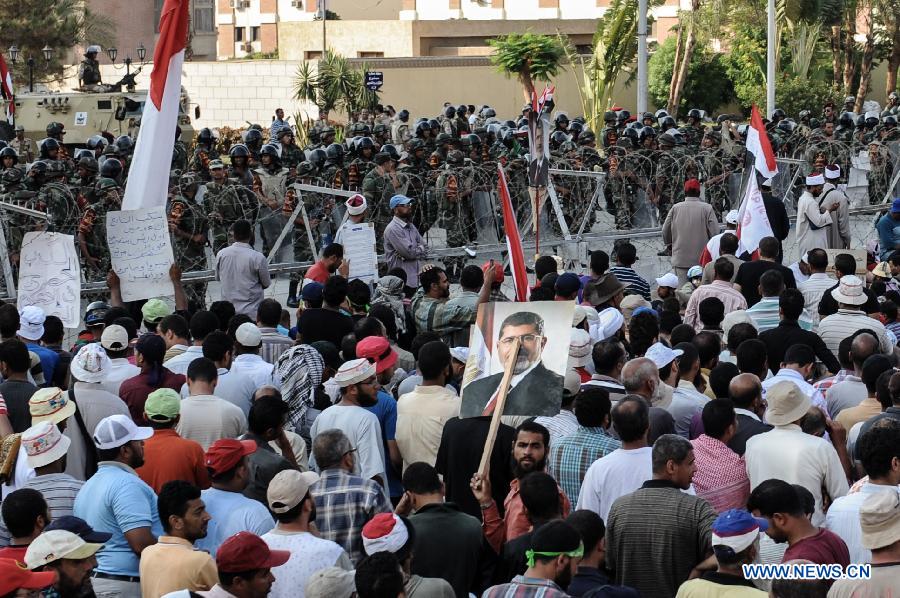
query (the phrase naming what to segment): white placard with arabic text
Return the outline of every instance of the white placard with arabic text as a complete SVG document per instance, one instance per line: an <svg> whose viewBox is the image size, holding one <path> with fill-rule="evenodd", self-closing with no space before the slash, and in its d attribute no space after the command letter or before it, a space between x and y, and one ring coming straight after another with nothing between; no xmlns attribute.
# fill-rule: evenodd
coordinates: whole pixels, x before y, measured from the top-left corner
<svg viewBox="0 0 900 598"><path fill-rule="evenodd" d="M174 295L174 289L168 273L174 261L167 220L164 207L125 211L111 211L107 213L107 237L113 269L121 281L122 300L131 301Z"/></svg>
<svg viewBox="0 0 900 598"><path fill-rule="evenodd" d="M81 284L79 260L75 248L73 236L50 232L29 232L24 235L20 256L17 301L18 310L30 305L41 307L46 315L54 315L60 318L66 328L78 328L80 321L80 296Z"/></svg>

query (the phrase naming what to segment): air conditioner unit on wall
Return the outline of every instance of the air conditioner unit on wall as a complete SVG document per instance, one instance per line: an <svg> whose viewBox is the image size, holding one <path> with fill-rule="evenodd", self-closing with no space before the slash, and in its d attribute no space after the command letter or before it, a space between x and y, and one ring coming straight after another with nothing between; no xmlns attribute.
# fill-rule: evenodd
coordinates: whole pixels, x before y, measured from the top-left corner
<svg viewBox="0 0 900 598"><path fill-rule="evenodd" d="M253 49L252 47L252 43L248 41L249 42L244 42L242 45L242 49L243 51L248 53L252 53Z"/></svg>
<svg viewBox="0 0 900 598"><path fill-rule="evenodd" d="M250 0L242 0L241 3L241 7L244 8L249 8L251 4Z"/></svg>
<svg viewBox="0 0 900 598"><path fill-rule="evenodd" d="M292 0L291 2L291 6L298 9L303 9L303 4L302 0Z"/></svg>

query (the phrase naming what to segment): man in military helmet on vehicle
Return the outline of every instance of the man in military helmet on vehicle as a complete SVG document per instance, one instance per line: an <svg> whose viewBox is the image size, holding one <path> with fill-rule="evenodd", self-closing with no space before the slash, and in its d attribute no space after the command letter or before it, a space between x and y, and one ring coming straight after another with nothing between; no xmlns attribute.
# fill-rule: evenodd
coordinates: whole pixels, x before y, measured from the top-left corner
<svg viewBox="0 0 900 598"><path fill-rule="evenodd" d="M84 53L84 58L79 65L78 78L80 89L87 91L105 91L106 87L103 85L99 62L97 60L97 56L100 51L100 47L96 45L90 45Z"/></svg>

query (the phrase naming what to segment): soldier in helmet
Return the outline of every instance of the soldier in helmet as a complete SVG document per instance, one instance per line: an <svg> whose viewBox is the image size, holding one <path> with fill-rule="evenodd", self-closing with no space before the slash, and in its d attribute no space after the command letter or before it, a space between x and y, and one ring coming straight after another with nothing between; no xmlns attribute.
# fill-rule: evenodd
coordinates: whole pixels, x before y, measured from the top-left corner
<svg viewBox="0 0 900 598"><path fill-rule="evenodd" d="M24 172L16 167L4 170L0 177L0 200L23 207L35 208L36 190L26 187L26 178ZM21 245L25 232L39 229L40 221L19 213L10 211L5 213L1 223L5 229L10 260L13 266L18 266Z"/></svg>
<svg viewBox="0 0 900 598"><path fill-rule="evenodd" d="M281 165L279 153L276 146L268 144L261 149L260 156L261 166L254 170L254 190L259 198L260 208L259 213L260 227L263 244L263 253L268 254L287 222L287 218L283 214L283 209L289 171ZM286 244L281 245L276 262L288 261Z"/></svg>
<svg viewBox="0 0 900 598"><path fill-rule="evenodd" d="M286 189L283 211L285 218L291 218L302 197L309 225L308 230L301 211L293 218L292 243L293 258L294 262L314 262L313 246L309 243L311 237L313 245L317 245L320 238L320 227L324 226L330 229L327 223L322 223L328 218L334 206L333 195L326 200L317 194L304 193L293 184ZM303 278L303 273L295 272L290 277L288 297L296 299L290 303L296 303L297 289ZM307 180L312 171L312 166L307 162L300 165ZM320 201L324 201L320 208L313 206ZM328 234L334 234L329 229Z"/></svg>
<svg viewBox="0 0 900 598"><path fill-rule="evenodd" d="M631 144L630 138L621 138L615 147L609 148L603 167L606 174L604 191L608 207L612 207L617 229L627 229L632 227L632 219L636 206L636 194L638 187L638 174L627 160L628 148Z"/></svg>
<svg viewBox="0 0 900 598"><path fill-rule="evenodd" d="M263 133L257 129L251 128L242 134L242 138L250 153L248 161L248 167L255 168L259 162L259 152L263 144Z"/></svg>
<svg viewBox="0 0 900 598"><path fill-rule="evenodd" d="M199 174L202 181L210 181L209 165L212 160L219 159L219 154L215 146L215 137L209 128L203 128L199 133L197 139L196 148L193 154L190 165L190 170Z"/></svg>
<svg viewBox="0 0 900 598"><path fill-rule="evenodd" d="M109 211L120 210L123 191L115 180L107 178L100 178L97 182L95 195L98 200L86 207L77 225L77 237L83 262L90 272L88 278L93 279L104 279L111 267L111 263L106 234L106 218Z"/></svg>
<svg viewBox="0 0 900 598"><path fill-rule="evenodd" d="M900 129L897 125L897 117L892 114L889 114L882 119L882 127L879 132L880 140L883 143L887 143L900 140Z"/></svg>
<svg viewBox="0 0 900 598"><path fill-rule="evenodd" d="M96 45L90 45L84 53L84 58L79 65L78 78L79 86L82 90L93 91L104 91L105 87L103 86L100 68L97 56L100 51L100 47Z"/></svg>
<svg viewBox="0 0 900 598"><path fill-rule="evenodd" d="M77 176L72 186L76 195L76 202L80 210L83 209L97 201L97 196L95 192L97 183L97 177L99 169L96 159L91 155L80 157L77 162L76 173Z"/></svg>
<svg viewBox="0 0 900 598"><path fill-rule="evenodd" d="M472 239L474 228L474 216L472 202L472 196L474 185L474 176L471 168L466 168L464 156L461 151L453 150L448 153L447 162L441 170L437 180L435 189L439 212L438 225L446 230L447 246L452 248L466 246ZM454 256L443 259L448 276L452 280L457 280L466 260L465 256Z"/></svg>
<svg viewBox="0 0 900 598"><path fill-rule="evenodd" d="M210 224L202 206L195 200L201 180L196 173L186 172L179 178L178 191L171 200L168 210L168 225L172 238L174 255L176 263L183 272L201 270L206 268L206 255L205 250L208 240ZM192 310L202 309L205 304L207 283L192 283L184 287ZM223 196L219 195L217 204L214 209L219 210L216 214L221 217ZM211 168L213 176L217 178L220 171L217 160ZM224 247L227 241L227 233L219 233L226 237L218 239L219 248ZM240 218L232 216L235 221ZM220 231L223 224L219 223Z"/></svg>
<svg viewBox="0 0 900 598"><path fill-rule="evenodd" d="M245 144L240 143L232 145L229 151L229 156L231 162L227 177L235 182L247 188L252 188L253 182L253 178L249 164L250 156L250 152Z"/></svg>
<svg viewBox="0 0 900 598"><path fill-rule="evenodd" d="M441 132L446 134L453 138L458 137L458 132L456 128L456 111L455 107L449 105L444 108L442 115L439 118Z"/></svg>
<svg viewBox="0 0 900 598"><path fill-rule="evenodd" d="M660 153L657 163L652 199L658 209L660 222L664 222L672 205L679 199L677 188L681 182L680 171L675 152L676 139L669 133L664 133L656 137Z"/></svg>
<svg viewBox="0 0 900 598"><path fill-rule="evenodd" d="M0 176L8 169L14 168L18 169L19 156L17 151L13 147L7 146L0 149Z"/></svg>
<svg viewBox="0 0 900 598"><path fill-rule="evenodd" d="M280 152L281 162L284 167L288 168L290 172L290 176L294 176L297 165L305 159L305 155L301 149L296 145L293 131L288 125L277 132L277 139L280 145Z"/></svg>
<svg viewBox="0 0 900 598"><path fill-rule="evenodd" d="M388 124L382 123L378 123L373 127L372 136L376 151L380 149L383 146L392 143L390 136L390 129Z"/></svg>
<svg viewBox="0 0 900 598"><path fill-rule="evenodd" d="M900 97L896 91L893 91L888 94L888 103L886 109L890 114L896 117L900 116Z"/></svg>
<svg viewBox="0 0 900 598"><path fill-rule="evenodd" d="M238 220L246 218L239 193L241 185L233 185L228 181L223 163L219 160L212 160L210 164L211 181L206 183L202 199L205 214L208 220L205 234L212 236L213 254L217 252L228 244L228 232L232 224ZM195 173L184 173L179 182L179 195L189 203L196 204L195 198L201 181L198 177L187 176ZM196 223L188 222L193 227Z"/></svg>
<svg viewBox="0 0 900 598"><path fill-rule="evenodd" d="M356 158L347 166L347 188L351 191L356 191L360 190L362 182L368 172L376 166L373 160L376 150L376 146L373 140L368 137L361 137L356 140Z"/></svg>
<svg viewBox="0 0 900 598"><path fill-rule="evenodd" d="M171 165L170 166L170 172L184 173L188 167L188 155L187 148L181 139L182 131L180 127L176 126Z"/></svg>
<svg viewBox="0 0 900 598"><path fill-rule="evenodd" d="M44 182L41 186L37 196L38 210L48 212L50 230L66 234L74 235L78 224L80 213L75 196L66 184L66 173L61 163L57 161L48 161L46 165L46 171L44 175Z"/></svg>
<svg viewBox="0 0 900 598"><path fill-rule="evenodd" d="M868 189L869 203L872 205L880 204L885 201L893 175L893 159L887 146L877 141L873 141L868 144L868 151L870 166L870 171L868 177Z"/></svg>
<svg viewBox="0 0 900 598"><path fill-rule="evenodd" d="M344 147L334 142L325 149L326 160L324 166L322 177L325 186L337 189L347 189L347 173L344 164Z"/></svg>
<svg viewBox="0 0 900 598"><path fill-rule="evenodd" d="M23 163L30 163L34 161L36 152L35 148L35 144L33 140L25 136L24 126L18 123L15 128L15 137L9 141L9 146L16 150Z"/></svg>
<svg viewBox="0 0 900 598"><path fill-rule="evenodd" d="M855 110L856 99L855 96L846 96L844 102L843 111L850 112L854 112Z"/></svg>
<svg viewBox="0 0 900 598"><path fill-rule="evenodd" d="M381 238L385 228L390 220L389 205L389 199L396 194L400 184L396 171L396 165L388 153L382 152L374 156L375 167L367 173L362 182L362 193L366 198L372 222L375 228L378 249L381 250Z"/></svg>
<svg viewBox="0 0 900 598"><path fill-rule="evenodd" d="M446 133L439 133L435 139L436 145L436 149L431 153L430 162L433 168L436 168L447 160L447 155L452 148L453 137Z"/></svg>
<svg viewBox="0 0 900 598"><path fill-rule="evenodd" d="M723 214L730 210L731 205L728 195L728 180L735 167L733 161L721 147L722 138L720 133L715 131L707 131L701 142L701 152L697 157L701 163L701 167L707 178L705 180L706 201L712 205L718 221L722 221Z"/></svg>
<svg viewBox="0 0 900 598"><path fill-rule="evenodd" d="M471 131L467 115L468 107L464 104L460 104L456 109L456 115L455 126L458 136L468 135Z"/></svg>
<svg viewBox="0 0 900 598"><path fill-rule="evenodd" d="M702 124L702 112L698 109L692 109L688 111L687 124L679 130L685 139L685 145L694 150L698 149L704 136L705 128Z"/></svg>
<svg viewBox="0 0 900 598"><path fill-rule="evenodd" d="M405 146L409 142L412 137L408 123L410 115L408 110L402 108L397 114L391 125L391 138L393 143Z"/></svg>

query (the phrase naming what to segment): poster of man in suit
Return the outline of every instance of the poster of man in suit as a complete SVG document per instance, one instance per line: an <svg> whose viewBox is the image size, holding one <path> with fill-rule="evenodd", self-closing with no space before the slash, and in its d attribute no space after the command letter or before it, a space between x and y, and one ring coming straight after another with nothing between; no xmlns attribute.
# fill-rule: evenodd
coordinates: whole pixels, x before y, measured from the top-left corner
<svg viewBox="0 0 900 598"><path fill-rule="evenodd" d="M567 362L574 302L552 302L510 303L488 303L481 306L476 323L472 328L470 343L471 350L464 375L462 394L461 418L492 414L495 408L505 364L517 339L520 343L506 400L502 415L517 416L553 416L559 412Z"/></svg>
<svg viewBox="0 0 900 598"><path fill-rule="evenodd" d="M530 187L547 187L549 183L550 154L549 147L549 135L552 128L549 110L544 109L540 113L530 110L527 117L528 123L529 158L528 177Z"/></svg>

